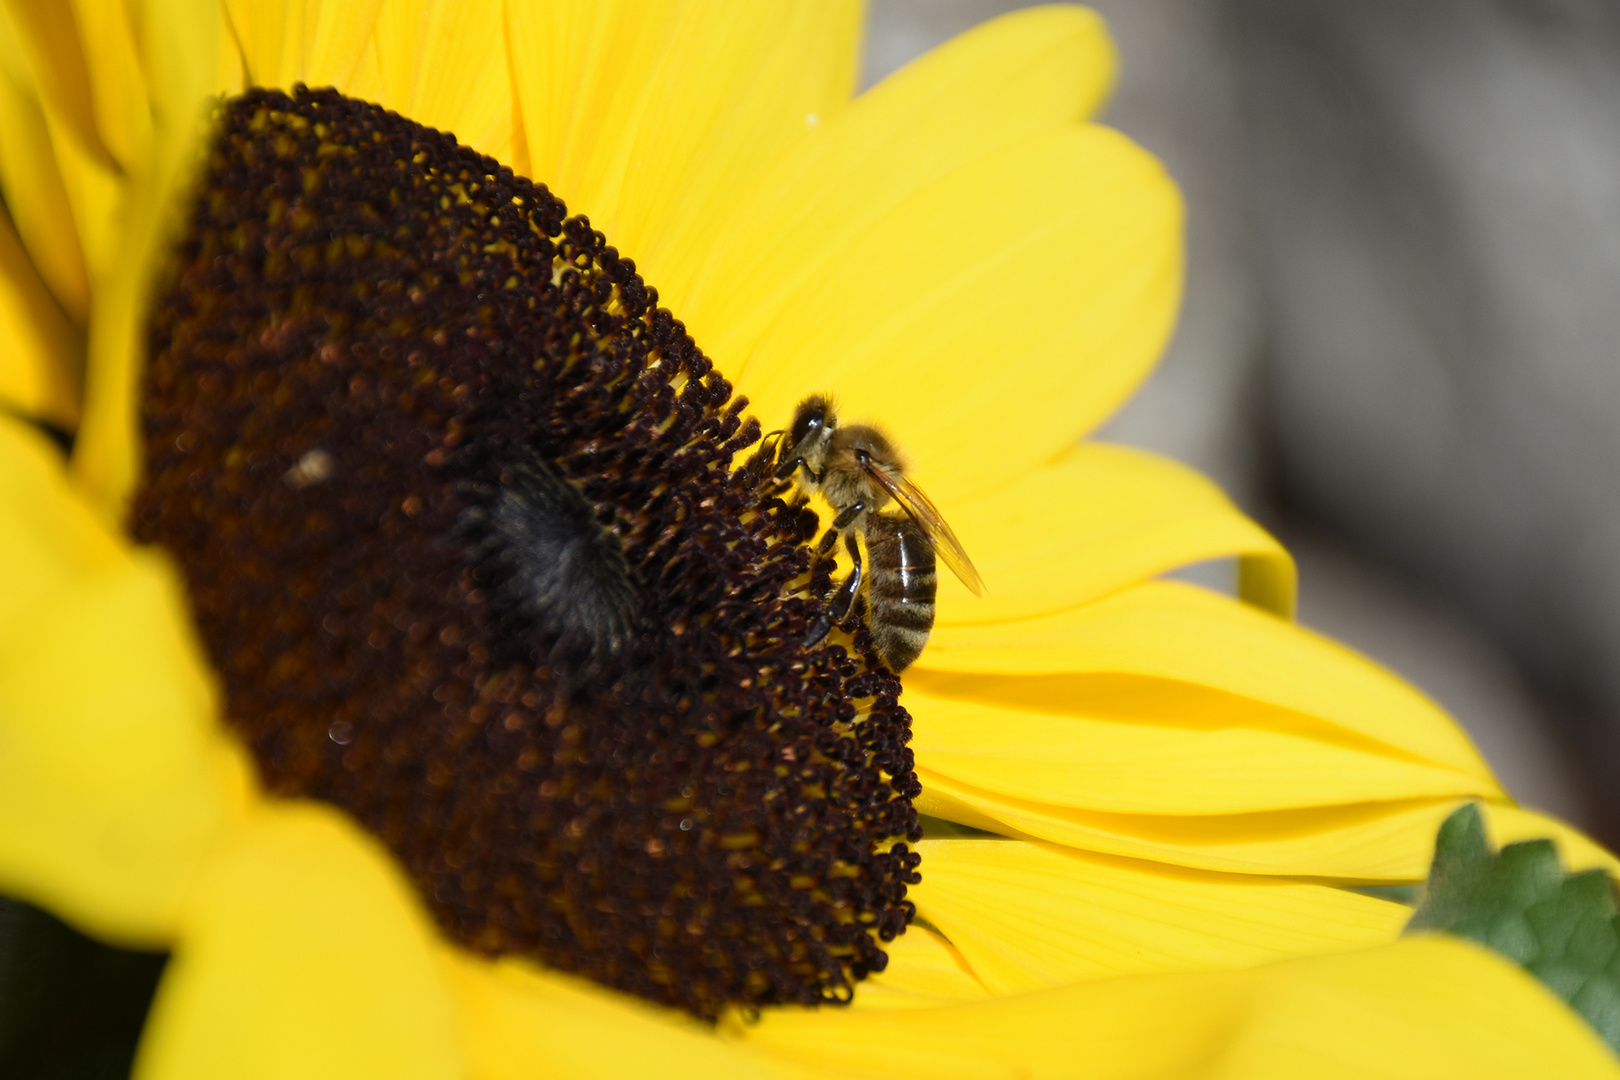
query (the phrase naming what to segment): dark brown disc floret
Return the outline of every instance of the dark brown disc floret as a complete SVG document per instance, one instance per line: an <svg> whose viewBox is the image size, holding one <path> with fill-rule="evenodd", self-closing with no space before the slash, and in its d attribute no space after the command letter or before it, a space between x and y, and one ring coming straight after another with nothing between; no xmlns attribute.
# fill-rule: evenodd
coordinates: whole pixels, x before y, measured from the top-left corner
<svg viewBox="0 0 1620 1080"><path fill-rule="evenodd" d="M349 811L396 852L448 937L485 954L518 954L711 1019L727 1007L848 1000L854 982L886 964L881 944L906 928L917 859L916 781L899 681L878 666L863 635L854 648L802 646L833 568L807 548L816 515L780 501L733 459L759 437L759 425L630 263L548 191L439 133L331 91L251 92L219 107L217 136L152 312L143 405L145 474L132 514L136 537L167 547L183 566L202 639L225 687L227 720L251 748L271 792L324 799Z"/></svg>

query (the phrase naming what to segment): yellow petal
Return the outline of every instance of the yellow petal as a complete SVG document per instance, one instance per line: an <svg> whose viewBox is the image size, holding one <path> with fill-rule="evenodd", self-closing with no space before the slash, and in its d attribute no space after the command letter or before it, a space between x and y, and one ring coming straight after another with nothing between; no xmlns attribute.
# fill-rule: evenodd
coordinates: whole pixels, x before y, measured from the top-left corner
<svg viewBox="0 0 1620 1080"><path fill-rule="evenodd" d="M883 946L889 962L883 971L872 975L857 985L852 1008L911 1008L985 999L990 994L982 982L974 975L958 950L949 942L924 926L913 923L901 936Z"/></svg>
<svg viewBox="0 0 1620 1080"><path fill-rule="evenodd" d="M9 215L0 209L0 405L19 414L45 420L71 432L77 425L79 413L79 385L83 370L83 341L39 276L13 228Z"/></svg>
<svg viewBox="0 0 1620 1080"><path fill-rule="evenodd" d="M354 76L369 44L382 0L224 0L233 40L242 58L248 80L254 85L286 89L301 81L313 86L333 86L344 90Z"/></svg>
<svg viewBox="0 0 1620 1080"><path fill-rule="evenodd" d="M847 0L803 0L792 4L745 5L685 19L669 45L625 164L609 238L637 260L645 277L677 304L708 257L718 234L761 169L813 125L845 106L852 95L863 5Z"/></svg>
<svg viewBox="0 0 1620 1080"><path fill-rule="evenodd" d="M1434 836L1441 822L1460 804L1457 800L1416 800L1231 815L1185 816L1112 814L1015 799L974 788L920 767L917 772L924 790L915 803L920 813L1007 835L1043 840L1074 848L1191 867L1238 873L1297 875L1335 879L1349 883L1414 882L1425 879L1432 859ZM1503 823L1497 835L1503 842L1544 836L1555 839L1566 866L1576 869L1604 868L1620 872L1620 860L1558 821L1498 803L1484 802L1487 820Z"/></svg>
<svg viewBox="0 0 1620 1080"><path fill-rule="evenodd" d="M806 128L807 116L824 116L850 98L860 27L860 5L849 0L800 0L787 3L736 5L517 2L509 5L514 78L522 108L531 174L607 234L609 241L632 258L679 316L682 287L713 243L714 232L759 170Z"/></svg>
<svg viewBox="0 0 1620 1080"><path fill-rule="evenodd" d="M9 614L0 632L0 891L28 898L103 938L148 945L173 940L185 887L243 798L243 767L235 751L213 728L215 699L191 637L180 586L167 566L148 556L137 556L124 564L36 595Z"/></svg>
<svg viewBox="0 0 1620 1080"><path fill-rule="evenodd" d="M846 420L876 419L911 457L916 480L943 506L999 486L1055 456L1115 408L1149 370L1166 340L1178 301L1181 271L1180 197L1157 161L1118 133L1089 124L1026 137L953 171L886 212L839 248L819 247L815 275L775 309L779 314L756 342L713 350L728 372L742 365L736 381L768 428L786 424L796 401L812 390L831 390L840 397Z"/></svg>
<svg viewBox="0 0 1620 1080"><path fill-rule="evenodd" d="M145 351L144 330L152 273L165 248L181 194L186 190L222 66L219 54L223 16L211 0L170 0L145 6L139 14L138 37L146 67L154 122L151 153L127 174L116 227L116 259L104 279L98 279L95 311L90 325L84 418L76 443L73 463L76 480L109 522L121 522L139 470L136 419L141 357Z"/></svg>
<svg viewBox="0 0 1620 1080"><path fill-rule="evenodd" d="M887 212L952 171L1031 135L1071 124L1096 107L1114 79L1115 55L1100 17L1077 6L1044 6L1010 13L980 25L909 64L835 114L817 113L816 122L766 171L735 210L722 234L710 237L700 278L686 289L660 279L654 283L722 368L735 378L762 332L800 289Z"/></svg>
<svg viewBox="0 0 1620 1080"><path fill-rule="evenodd" d="M923 855L922 882L908 889L920 917L943 932L977 976L995 994L1019 993L1107 977L1163 971L1195 971L1245 967L1289 957L1377 944L1395 939L1411 913L1407 907L1325 886L1258 877L1214 874L1009 840L923 840L916 849Z"/></svg>
<svg viewBox="0 0 1620 1080"><path fill-rule="evenodd" d="M1415 938L1372 949L1294 960L1247 971L1120 978L963 1006L911 1010L828 1012L773 1010L755 1027L729 1026L729 1036L790 1059L852 1077L945 1079L986 1077L1191 1080L1195 1078L1413 1080L1550 1077L1614 1080L1620 1073L1615 1057L1582 1020L1526 973L1488 951L1457 939Z"/></svg>
<svg viewBox="0 0 1620 1080"><path fill-rule="evenodd" d="M490 962L445 948L441 953L442 970L452 990L467 1076L472 1080L531 1080L536 1077L603 1078L655 1076L669 1080L710 1080L801 1077L809 1073L789 1061L781 1061L717 1040L709 1029L681 1014L658 1009L582 980L513 961Z"/></svg>
<svg viewBox="0 0 1620 1080"><path fill-rule="evenodd" d="M90 307L89 278L83 251L45 117L22 47L13 31L9 14L0 10L0 189L31 260L67 315L82 325L88 319Z"/></svg>
<svg viewBox="0 0 1620 1080"><path fill-rule="evenodd" d="M97 95L92 80L107 77L115 81L130 74L122 69L104 73L91 66L73 3L39 3L26 0L5 0L17 49L25 59L44 110L58 118L67 139L75 143L102 168L116 168L116 161L102 139L97 120ZM106 35L105 27L97 36Z"/></svg>
<svg viewBox="0 0 1620 1080"><path fill-rule="evenodd" d="M1294 571L1291 558L1278 542L1245 515L1206 477L1173 461L1132 448L1088 442L990 491L941 508L988 585L988 596L976 598L951 574L940 575L937 624L957 626L1007 622L1058 612L1190 563L1235 555L1275 565L1271 576L1288 584L1277 600L1291 614Z"/></svg>
<svg viewBox="0 0 1620 1080"><path fill-rule="evenodd" d="M1612 876L1620 877L1620 859L1577 830L1557 819L1537 812L1502 803L1484 803L1486 828L1495 847L1520 841L1547 838L1553 840L1565 867L1573 872L1602 868Z"/></svg>
<svg viewBox="0 0 1620 1080"><path fill-rule="evenodd" d="M80 575L121 567L125 557L119 542L105 530L67 484L60 453L37 432L13 418L0 416L0 625L6 624L17 609L53 588L69 585Z"/></svg>
<svg viewBox="0 0 1620 1080"><path fill-rule="evenodd" d="M119 252L117 248L125 189L122 175L118 169L99 158L75 138L60 116L47 107L44 114L64 192L82 245L89 274L92 300L96 298L103 277L117 264Z"/></svg>
<svg viewBox="0 0 1620 1080"><path fill-rule="evenodd" d="M636 118L644 107L653 70L684 6L676 0L645 0L633 7L613 0L507 0L507 34L514 91L521 113L525 159L515 165L564 199L572 213L587 213L599 228L608 223L617 196L597 188L612 183L613 163L623 164Z"/></svg>
<svg viewBox="0 0 1620 1080"><path fill-rule="evenodd" d="M995 680L1012 698L1026 681L1034 683L1022 697L1002 705L931 694L930 679L909 678L902 702L912 714L916 765L933 775L1009 798L1121 814L1203 815L1228 814L1422 797L1501 795L1487 775L1428 763L1310 717L1247 699L1165 680L1095 678Z"/></svg>
<svg viewBox="0 0 1620 1080"><path fill-rule="evenodd" d="M455 134L457 142L510 163L515 109L507 58L503 5L497 0L384 0L376 21L375 34L384 93L379 103L421 124Z"/></svg>
<svg viewBox="0 0 1620 1080"><path fill-rule="evenodd" d="M126 5L119 2L104 10L104 0L76 0L70 3L12 3L4 50L11 58L6 65L15 72L28 71L29 78L13 77L19 86L31 86L52 153L26 159L25 167L56 173L83 252L92 294L99 274L116 258L115 242L123 170L137 166L149 148L150 125L146 97ZM103 128L117 128L113 139L103 138ZM95 30L85 33L85 20L95 20Z"/></svg>
<svg viewBox="0 0 1620 1080"><path fill-rule="evenodd" d="M151 114L129 4L124 0L73 0L72 7L87 70L93 74L88 87L97 134L117 165L126 169L148 151L151 134Z"/></svg>
<svg viewBox="0 0 1620 1080"><path fill-rule="evenodd" d="M917 669L908 674L908 684L934 695L1040 708L1071 694L1085 694L1089 674L1130 675L1189 683L1264 703L1320 721L1431 763L1469 774L1494 785L1489 770L1461 729L1421 693L1375 664L1323 638L1221 595L1180 582L1147 582L1053 616L986 626L944 626L936 628Z"/></svg>
<svg viewBox="0 0 1620 1080"><path fill-rule="evenodd" d="M377 843L336 811L320 803L266 804L241 826L205 868L187 899L183 932L153 1004L133 1074L140 1080L207 1080L235 1076L320 1078L387 1077L403 1080L460 1075L450 997L433 958L432 932L408 884Z"/></svg>

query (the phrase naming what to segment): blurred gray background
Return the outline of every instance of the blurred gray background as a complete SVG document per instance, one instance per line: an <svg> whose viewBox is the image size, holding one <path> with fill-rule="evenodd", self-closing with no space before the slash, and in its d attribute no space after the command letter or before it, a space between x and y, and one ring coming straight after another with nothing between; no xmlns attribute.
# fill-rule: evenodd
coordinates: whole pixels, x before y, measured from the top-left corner
<svg viewBox="0 0 1620 1080"><path fill-rule="evenodd" d="M1620 2L1601 0L1105 0L1094 5L1108 20L1122 56L1122 79L1104 118L1160 156L1187 195L1189 274L1180 330L1158 373L1101 436L1157 449L1205 470L1293 549L1302 567L1301 621L1351 644L1418 684L1462 721L1520 802L1557 813L1620 846ZM1020 3L991 0L872 0L865 85L945 39Z"/></svg>

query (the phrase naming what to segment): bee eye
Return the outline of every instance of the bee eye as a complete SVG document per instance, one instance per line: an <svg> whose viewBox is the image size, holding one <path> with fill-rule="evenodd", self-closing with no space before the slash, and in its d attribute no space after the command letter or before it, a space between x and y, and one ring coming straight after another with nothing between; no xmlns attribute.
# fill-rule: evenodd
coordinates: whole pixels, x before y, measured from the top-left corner
<svg viewBox="0 0 1620 1080"><path fill-rule="evenodd" d="M790 433L790 446L798 448L813 433L817 431L823 426L825 419L825 412L814 403L806 403L796 412Z"/></svg>

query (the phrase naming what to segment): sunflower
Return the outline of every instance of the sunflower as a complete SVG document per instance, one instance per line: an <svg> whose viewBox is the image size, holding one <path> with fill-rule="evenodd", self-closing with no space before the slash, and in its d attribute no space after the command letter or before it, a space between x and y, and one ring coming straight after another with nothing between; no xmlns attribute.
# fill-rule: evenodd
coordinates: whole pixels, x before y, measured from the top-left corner
<svg viewBox="0 0 1620 1080"><path fill-rule="evenodd" d="M110 942L173 950L136 1061L138 1075L694 1075L1616 1075L1614 1058L1572 1012L1511 964L1459 940L1397 937L1408 908L1342 887L1420 881L1441 820L1463 800L1481 800L1498 837L1555 836L1569 866L1615 868L1614 858L1564 826L1513 806L1460 730L1390 674L1290 624L1294 571L1286 553L1200 476L1142 452L1077 440L1140 382L1169 333L1179 287L1179 202L1161 168L1123 136L1085 120L1107 93L1114 58L1100 21L1080 8L1036 8L982 26L852 98L861 11L853 4L308 3L11 4L0 19L0 326L8 336L0 387L0 887ZM732 462L808 393L827 388L893 432L991 585L984 600L943 578L932 640L902 682L874 663L864 631L803 645L835 566L807 543L821 523ZM524 553L578 541L637 582L636 642L510 581L573 585ZM1175 567L1221 556L1241 561L1242 602L1162 578ZM486 626L544 637L549 653L504 657Z"/></svg>

